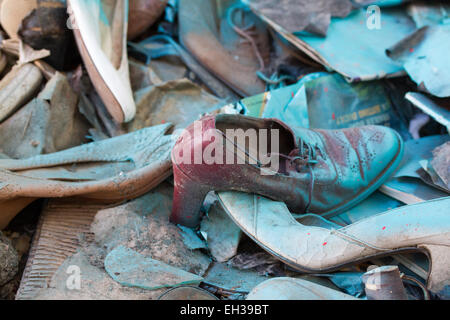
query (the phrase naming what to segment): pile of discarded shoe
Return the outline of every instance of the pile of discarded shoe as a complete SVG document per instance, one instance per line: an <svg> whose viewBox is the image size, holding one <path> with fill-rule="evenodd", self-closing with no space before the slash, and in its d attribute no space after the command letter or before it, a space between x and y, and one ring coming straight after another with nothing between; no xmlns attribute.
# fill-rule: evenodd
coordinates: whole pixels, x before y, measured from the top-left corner
<svg viewBox="0 0 450 320"><path fill-rule="evenodd" d="M450 41L448 2L390 1L225 0L0 0L0 299L287 300L450 300L450 65L445 57Z"/></svg>

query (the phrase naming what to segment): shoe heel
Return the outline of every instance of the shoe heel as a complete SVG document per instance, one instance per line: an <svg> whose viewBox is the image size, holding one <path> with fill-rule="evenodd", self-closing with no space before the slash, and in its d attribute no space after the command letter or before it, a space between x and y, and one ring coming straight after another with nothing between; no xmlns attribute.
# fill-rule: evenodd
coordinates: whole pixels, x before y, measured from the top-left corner
<svg viewBox="0 0 450 320"><path fill-rule="evenodd" d="M439 296L445 296L447 299L450 295L450 269L448 266L450 254L450 246L442 245L434 245L424 244L417 247L424 249L430 261L430 268L428 273L427 286L428 289Z"/></svg>
<svg viewBox="0 0 450 320"><path fill-rule="evenodd" d="M179 224L191 228L196 227L200 224L201 218L201 213L200 211L204 200L207 194L212 189L207 186L198 183L189 178L174 165L174 189L172 213L170 219L171 223Z"/></svg>

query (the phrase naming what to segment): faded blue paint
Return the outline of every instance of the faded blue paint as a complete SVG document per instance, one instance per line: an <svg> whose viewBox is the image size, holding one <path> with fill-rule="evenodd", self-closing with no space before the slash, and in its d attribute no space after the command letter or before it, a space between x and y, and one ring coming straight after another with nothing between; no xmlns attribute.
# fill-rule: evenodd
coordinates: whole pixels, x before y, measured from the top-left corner
<svg viewBox="0 0 450 320"><path fill-rule="evenodd" d="M426 26L418 30L412 35L388 50L388 53L394 61L402 65L410 77L419 85L423 84L430 93L441 98L450 97L450 66L449 62L450 42L450 24L443 24L432 26Z"/></svg>
<svg viewBox="0 0 450 320"><path fill-rule="evenodd" d="M302 79L296 84L260 95L244 99L241 103L244 107L245 114L265 118L277 118L292 126L307 128L337 129L368 125L384 125L392 127L400 132L406 131L406 127L401 123L392 108L391 103L380 81L372 81L349 84L341 75L334 73L319 72L310 74Z"/></svg>
<svg viewBox="0 0 450 320"><path fill-rule="evenodd" d="M270 98L262 114L262 118L278 118L290 125L303 127L305 128L309 128L309 121L308 110L305 87L305 83L312 80L328 75L328 73L322 72L318 72L309 74L302 78L297 84L290 86L285 90L275 90L270 92Z"/></svg>
<svg viewBox="0 0 450 320"><path fill-rule="evenodd" d="M186 246L188 248L191 250L202 249L206 249L206 243L201 239L198 236L192 229L179 225L180 231L180 235L182 236L183 242Z"/></svg>
<svg viewBox="0 0 450 320"><path fill-rule="evenodd" d="M240 270L236 268L231 267L223 263L214 263L209 269L207 274L203 282L207 284L215 286L226 290L230 290L238 292L247 292L251 291L254 287L270 278L259 274L257 271L249 269L245 270Z"/></svg>
<svg viewBox="0 0 450 320"><path fill-rule="evenodd" d="M298 37L319 53L322 58L326 61L331 68L345 76L349 81L370 80L400 74L403 70L402 66L395 63L388 58L385 53L386 49L392 46L415 30L415 25L411 18L407 15L403 9L395 8L388 8L383 10L381 18L381 29L376 29L370 30L366 24L367 18L365 9L354 10L350 15L345 18L333 18L328 31L326 38L303 34L297 34Z"/></svg>
<svg viewBox="0 0 450 320"><path fill-rule="evenodd" d="M334 284L346 293L355 297L360 298L365 296L365 287L362 278L363 272L339 272L332 274L320 274L316 276L323 277L327 277Z"/></svg>
<svg viewBox="0 0 450 320"><path fill-rule="evenodd" d="M105 259L105 269L112 279L124 286L131 287L136 287L149 290L154 290L167 287L172 287L182 285L197 285L204 279L196 275L177 268L175 268L160 261L144 256L133 250L123 246L118 246L109 253Z"/></svg>
<svg viewBox="0 0 450 320"><path fill-rule="evenodd" d="M388 210L396 208L404 204L396 200L385 195L378 191L376 191L369 197L354 207L343 213L329 219L337 223L343 223L348 225L377 214Z"/></svg>
<svg viewBox="0 0 450 320"><path fill-rule="evenodd" d="M416 24L416 27L419 28L429 25L437 25L443 23L449 23L449 18L448 14L450 11L450 4L446 3L419 3L415 4L411 4L409 8L409 13Z"/></svg>
<svg viewBox="0 0 450 320"><path fill-rule="evenodd" d="M309 123L311 128L333 129L338 129L368 125L383 125L393 127L399 131L402 129L397 117L392 108L391 103L380 81L371 81L349 84L343 77L338 74L330 74L330 75L310 81L305 84Z"/></svg>
<svg viewBox="0 0 450 320"><path fill-rule="evenodd" d="M448 108L439 105L425 95L417 92L409 92L405 95L405 99L412 103L416 107L418 108L441 124L446 127L448 132L450 133L450 111Z"/></svg>
<svg viewBox="0 0 450 320"><path fill-rule="evenodd" d="M421 178L416 171L421 168L419 161L426 159L432 158L432 150L450 140L450 136L446 135L427 136L417 140L412 140L406 141L404 145L405 149L403 158L399 168L393 177L406 177Z"/></svg>
<svg viewBox="0 0 450 320"><path fill-rule="evenodd" d="M381 7L385 7L396 6L404 3L409 1L411 0L380 0L376 1L372 1L370 2L362 1L364 2L364 6L372 5L376 5ZM352 1L358 3L360 2L357 0Z"/></svg>
<svg viewBox="0 0 450 320"><path fill-rule="evenodd" d="M420 180L415 178L407 177L401 177L397 178L393 178L386 182L384 185L389 188L401 193L404 196L412 195L414 197L414 201L421 201L434 200L440 198L447 197L448 193L432 187L425 184ZM401 198L402 202L408 202L406 198Z"/></svg>

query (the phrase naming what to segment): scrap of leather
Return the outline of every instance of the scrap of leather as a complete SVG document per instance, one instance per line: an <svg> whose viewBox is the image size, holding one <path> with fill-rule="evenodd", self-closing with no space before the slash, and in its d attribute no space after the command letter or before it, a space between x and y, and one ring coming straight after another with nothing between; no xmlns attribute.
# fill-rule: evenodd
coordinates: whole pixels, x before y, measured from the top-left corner
<svg viewBox="0 0 450 320"><path fill-rule="evenodd" d="M25 64L20 66L15 66L0 82L0 123L6 119L19 108L29 101L34 95L38 89L43 79L42 73L37 67L32 64Z"/></svg>
<svg viewBox="0 0 450 320"><path fill-rule="evenodd" d="M2 138L0 142L0 149L5 154L12 158L26 158L45 153L51 153L79 145L85 142L88 132L89 126L86 120L79 112L77 107L78 103L78 98L75 92L71 88L68 81L65 76L60 73L56 73L47 83L44 89L36 98L32 100L25 106L15 113L0 125L0 135Z"/></svg>
<svg viewBox="0 0 450 320"><path fill-rule="evenodd" d="M44 198L81 196L89 198L109 200L122 200L131 199L143 194L156 186L171 174L170 151L172 147L172 137L164 134L170 129L171 124L166 124L147 128L128 134L79 146L54 153L36 156L25 159L0 159L0 180L2 184L0 190L0 203L23 198ZM1 215L11 218L21 210L15 210L8 212L3 211Z"/></svg>

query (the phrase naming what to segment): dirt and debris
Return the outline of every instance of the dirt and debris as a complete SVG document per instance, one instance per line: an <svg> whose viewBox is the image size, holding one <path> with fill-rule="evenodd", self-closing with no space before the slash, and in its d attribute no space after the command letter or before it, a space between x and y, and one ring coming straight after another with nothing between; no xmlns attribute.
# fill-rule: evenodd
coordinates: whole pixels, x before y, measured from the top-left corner
<svg viewBox="0 0 450 320"><path fill-rule="evenodd" d="M11 241L7 237L0 233L0 259L1 263L0 270L0 286L2 286L9 282L18 272L18 265L19 259L18 254Z"/></svg>
<svg viewBox="0 0 450 320"><path fill-rule="evenodd" d="M100 248L104 248L106 255L118 246L125 246L144 256L148 256L177 268L202 276L208 268L211 259L199 250L190 250L184 243L181 230L175 225L169 222L169 217L172 205L172 186L165 182L153 191L129 203L116 207L102 210L98 212L91 226L91 230L95 236L95 242Z"/></svg>

